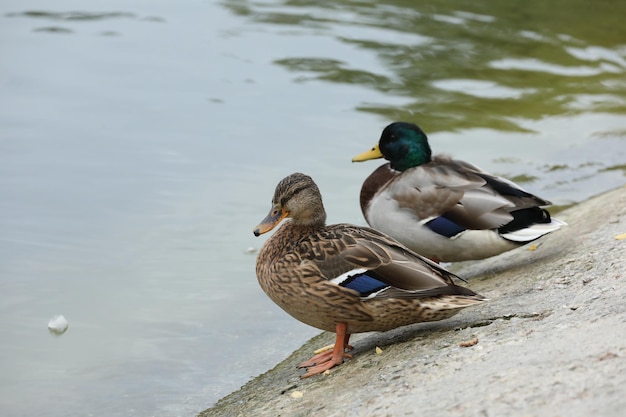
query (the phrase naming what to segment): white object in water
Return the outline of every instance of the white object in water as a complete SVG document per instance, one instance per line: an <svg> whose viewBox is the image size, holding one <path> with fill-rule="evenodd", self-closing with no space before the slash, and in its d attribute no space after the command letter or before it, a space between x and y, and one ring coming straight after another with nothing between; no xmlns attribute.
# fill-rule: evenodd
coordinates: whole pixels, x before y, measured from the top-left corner
<svg viewBox="0 0 626 417"><path fill-rule="evenodd" d="M62 315L57 315L50 320L48 324L48 330L52 333L56 335L60 335L64 333L68 328L68 322L66 318Z"/></svg>

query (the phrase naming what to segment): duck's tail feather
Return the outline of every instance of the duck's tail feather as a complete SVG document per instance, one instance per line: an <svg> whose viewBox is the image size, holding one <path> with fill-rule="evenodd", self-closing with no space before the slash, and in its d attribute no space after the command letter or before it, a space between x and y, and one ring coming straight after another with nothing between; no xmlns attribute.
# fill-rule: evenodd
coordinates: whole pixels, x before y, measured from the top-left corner
<svg viewBox="0 0 626 417"><path fill-rule="evenodd" d="M501 233L501 236L506 239L514 242L525 243L535 240L544 235L560 229L562 227L568 225L563 221L552 218L549 223L540 223L534 224L528 227L506 233Z"/></svg>

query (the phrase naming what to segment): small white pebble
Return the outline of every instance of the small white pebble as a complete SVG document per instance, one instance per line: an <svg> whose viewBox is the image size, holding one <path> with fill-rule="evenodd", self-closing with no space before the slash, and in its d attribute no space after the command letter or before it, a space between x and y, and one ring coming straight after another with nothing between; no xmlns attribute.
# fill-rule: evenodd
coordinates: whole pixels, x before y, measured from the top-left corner
<svg viewBox="0 0 626 417"><path fill-rule="evenodd" d="M325 346L318 349L314 351L314 354L319 354L333 349L334 348L334 344L330 344L330 345Z"/></svg>
<svg viewBox="0 0 626 417"><path fill-rule="evenodd" d="M382 354L383 350L380 347L376 346L375 351L377 355Z"/></svg>
<svg viewBox="0 0 626 417"><path fill-rule="evenodd" d="M294 391L289 395L293 398L302 398L303 396L303 392L299 391Z"/></svg>
<svg viewBox="0 0 626 417"><path fill-rule="evenodd" d="M50 320L48 324L48 330L52 333L56 335L61 335L67 331L68 327L68 322L66 318L62 315L57 315Z"/></svg>
<svg viewBox="0 0 626 417"><path fill-rule="evenodd" d="M257 248L253 247L254 246L249 246L245 251L246 254L252 254L257 252Z"/></svg>

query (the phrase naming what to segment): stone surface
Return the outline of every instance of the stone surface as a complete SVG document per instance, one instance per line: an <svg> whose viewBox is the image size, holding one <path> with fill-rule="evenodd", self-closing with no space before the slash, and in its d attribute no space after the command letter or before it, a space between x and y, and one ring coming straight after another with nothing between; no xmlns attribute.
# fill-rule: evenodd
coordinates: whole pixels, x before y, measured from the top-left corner
<svg viewBox="0 0 626 417"><path fill-rule="evenodd" d="M199 416L423 416L592 416L615 417L624 415L626 404L626 241L615 237L626 232L626 187L622 187L560 212L557 217L570 225L529 245L487 260L454 264L449 269L470 281L466 285L491 300L483 305L465 310L447 321L413 325L385 333L353 335L354 357L329 373L301 381L296 365L311 356L315 348L334 342L334 334L324 333L314 338L274 368L222 399Z"/></svg>

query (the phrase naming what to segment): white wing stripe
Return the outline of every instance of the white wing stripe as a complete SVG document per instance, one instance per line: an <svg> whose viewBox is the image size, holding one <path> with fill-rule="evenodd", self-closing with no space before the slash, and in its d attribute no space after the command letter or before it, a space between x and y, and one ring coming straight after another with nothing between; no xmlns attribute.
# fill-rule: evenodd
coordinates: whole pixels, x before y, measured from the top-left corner
<svg viewBox="0 0 626 417"><path fill-rule="evenodd" d="M335 278L330 280L330 282L332 282L338 285L339 285L351 277L355 275L357 275L365 272L369 269L363 268L356 268L358 269L354 269L342 274Z"/></svg>

